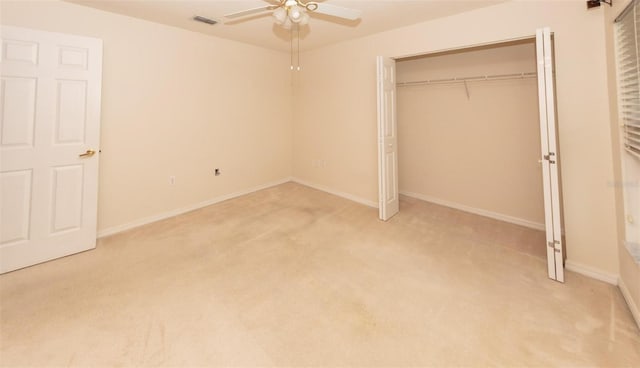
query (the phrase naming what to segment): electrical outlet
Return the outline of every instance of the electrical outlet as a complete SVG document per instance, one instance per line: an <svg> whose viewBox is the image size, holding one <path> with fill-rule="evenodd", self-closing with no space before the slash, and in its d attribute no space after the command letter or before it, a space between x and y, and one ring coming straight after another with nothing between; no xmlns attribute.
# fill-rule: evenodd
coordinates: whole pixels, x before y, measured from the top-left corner
<svg viewBox="0 0 640 368"><path fill-rule="evenodd" d="M175 185L176 177L174 176L170 176L169 179L169 184L171 185Z"/></svg>

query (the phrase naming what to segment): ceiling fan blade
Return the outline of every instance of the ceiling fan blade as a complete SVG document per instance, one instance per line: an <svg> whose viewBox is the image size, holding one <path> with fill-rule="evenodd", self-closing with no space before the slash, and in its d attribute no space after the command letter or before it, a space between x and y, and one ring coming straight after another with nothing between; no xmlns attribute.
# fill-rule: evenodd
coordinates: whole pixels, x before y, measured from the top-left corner
<svg viewBox="0 0 640 368"><path fill-rule="evenodd" d="M225 15L223 16L226 18L237 18L250 15L255 14L266 11L273 10L279 7L279 5L267 5L269 6L265 6L246 10Z"/></svg>
<svg viewBox="0 0 640 368"><path fill-rule="evenodd" d="M346 19L351 20L355 20L360 18L362 11L328 4L324 3L317 3L317 8L313 12Z"/></svg>

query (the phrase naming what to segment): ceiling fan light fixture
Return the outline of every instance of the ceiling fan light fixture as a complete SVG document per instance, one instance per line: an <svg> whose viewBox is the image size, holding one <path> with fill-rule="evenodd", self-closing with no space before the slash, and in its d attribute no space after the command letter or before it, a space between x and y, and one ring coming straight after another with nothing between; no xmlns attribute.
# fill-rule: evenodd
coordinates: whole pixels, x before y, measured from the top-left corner
<svg viewBox="0 0 640 368"><path fill-rule="evenodd" d="M304 12L302 18L298 24L303 26L308 24L310 17L306 12Z"/></svg>
<svg viewBox="0 0 640 368"><path fill-rule="evenodd" d="M289 8L288 13L289 11L289 17L293 23L300 23L303 17L304 12L302 8L297 5L294 5Z"/></svg>
<svg viewBox="0 0 640 368"><path fill-rule="evenodd" d="M283 25L287 19L287 13L286 9L281 7L277 9L273 12L273 16L277 24Z"/></svg>

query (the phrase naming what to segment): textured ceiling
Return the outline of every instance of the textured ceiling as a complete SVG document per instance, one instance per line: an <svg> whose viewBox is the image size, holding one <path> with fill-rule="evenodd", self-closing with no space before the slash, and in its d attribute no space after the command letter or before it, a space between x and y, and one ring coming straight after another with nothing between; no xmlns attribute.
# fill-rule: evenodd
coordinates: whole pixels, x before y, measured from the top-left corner
<svg viewBox="0 0 640 368"><path fill-rule="evenodd" d="M289 49L290 32L275 25L269 13L231 21L225 20L224 14L267 5L271 3L263 0L238 0L234 1L204 0L197 1L187 0L66 0L71 2L103 10L148 20L219 37L256 45L271 49L285 51ZM426 0L405 1L401 0L325 0L327 3L362 10L362 18L354 22L344 21L323 15L313 14L309 24L301 28L301 50L307 50L348 39L360 37L428 20L452 15L495 4L502 1L471 0L467 1L449 0L434 1ZM212 26L193 21L194 14L218 20L219 24Z"/></svg>

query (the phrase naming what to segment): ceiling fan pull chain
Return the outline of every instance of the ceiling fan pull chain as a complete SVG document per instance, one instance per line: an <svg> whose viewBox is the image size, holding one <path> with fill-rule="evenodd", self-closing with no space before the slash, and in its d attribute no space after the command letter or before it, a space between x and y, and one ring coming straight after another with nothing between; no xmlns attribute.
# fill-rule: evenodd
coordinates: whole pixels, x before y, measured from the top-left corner
<svg viewBox="0 0 640 368"><path fill-rule="evenodd" d="M297 23L296 25L297 39L297 71L299 71L301 70L300 61L300 27Z"/></svg>
<svg viewBox="0 0 640 368"><path fill-rule="evenodd" d="M293 30L290 30L290 70L293 71L294 69L293 50Z"/></svg>

